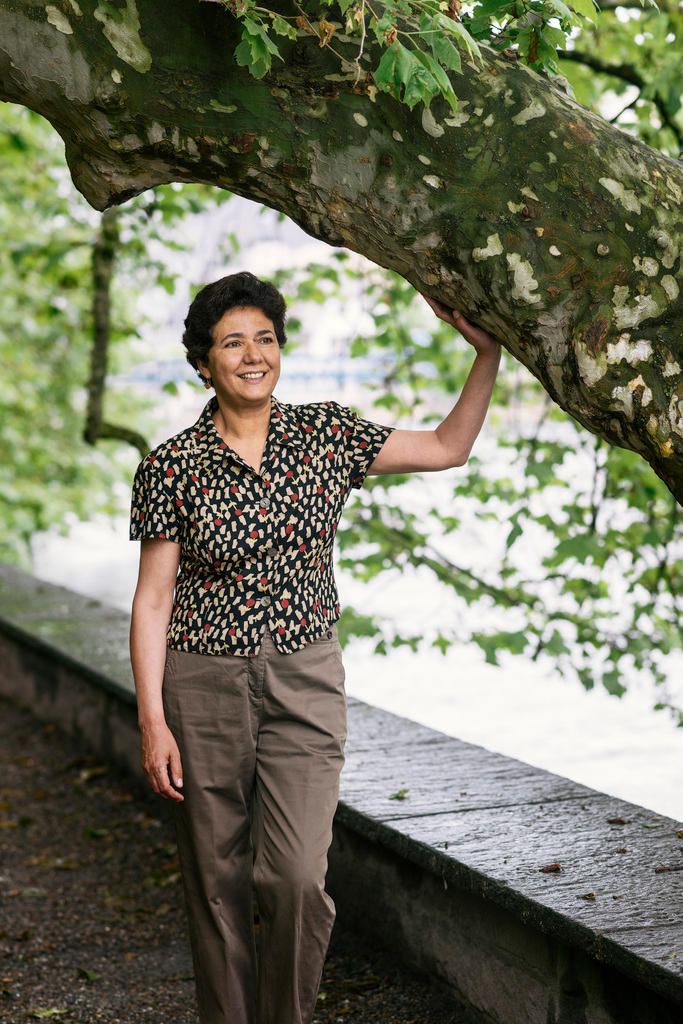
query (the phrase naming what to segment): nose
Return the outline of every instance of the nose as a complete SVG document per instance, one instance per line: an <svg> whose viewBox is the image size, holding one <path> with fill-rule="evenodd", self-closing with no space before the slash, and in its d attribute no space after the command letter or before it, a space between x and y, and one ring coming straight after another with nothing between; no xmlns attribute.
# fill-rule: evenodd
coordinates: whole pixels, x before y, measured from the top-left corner
<svg viewBox="0 0 683 1024"><path fill-rule="evenodd" d="M256 341L249 341L244 348L243 361L249 363L257 363L261 361L261 354L259 346Z"/></svg>

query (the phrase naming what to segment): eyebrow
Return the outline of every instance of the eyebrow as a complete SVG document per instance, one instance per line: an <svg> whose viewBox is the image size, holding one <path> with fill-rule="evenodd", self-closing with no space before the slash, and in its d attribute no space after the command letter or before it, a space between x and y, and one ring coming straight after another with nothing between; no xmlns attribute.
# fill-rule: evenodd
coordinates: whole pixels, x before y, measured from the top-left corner
<svg viewBox="0 0 683 1024"><path fill-rule="evenodd" d="M219 343L225 340L233 338L240 338L245 337L245 332L232 332L219 339ZM262 329L256 333L255 337L260 337L266 335L275 333L273 329Z"/></svg>

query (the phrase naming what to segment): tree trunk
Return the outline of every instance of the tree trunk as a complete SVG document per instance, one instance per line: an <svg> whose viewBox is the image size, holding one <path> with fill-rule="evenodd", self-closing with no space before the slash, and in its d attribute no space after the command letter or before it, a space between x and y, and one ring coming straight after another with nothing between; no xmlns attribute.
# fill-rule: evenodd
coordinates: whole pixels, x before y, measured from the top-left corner
<svg viewBox="0 0 683 1024"><path fill-rule="evenodd" d="M522 65L485 49L482 68L467 63L452 80L459 102L455 113L442 101L412 110L368 85L314 36L302 30L294 42L279 40L284 58L259 82L233 61L237 24L221 5L187 0L0 0L0 96L25 104L48 118L62 135L74 182L99 210L154 185L172 180L210 182L283 211L312 235L355 250L402 274L418 289L458 308L491 331L537 376L554 400L585 426L610 442L640 452L679 498L683 498L683 360L678 273L683 176L680 165L615 129ZM338 26L332 44L352 63L359 48ZM373 47L368 41L361 66L368 69Z"/></svg>
<svg viewBox="0 0 683 1024"><path fill-rule="evenodd" d="M115 259L119 238L117 208L110 208L102 214L98 233L93 246L92 259L93 294L93 344L91 352L91 370L87 388L87 403L84 432L86 443L95 444L100 435L102 425L103 401L107 368L111 321L111 288Z"/></svg>

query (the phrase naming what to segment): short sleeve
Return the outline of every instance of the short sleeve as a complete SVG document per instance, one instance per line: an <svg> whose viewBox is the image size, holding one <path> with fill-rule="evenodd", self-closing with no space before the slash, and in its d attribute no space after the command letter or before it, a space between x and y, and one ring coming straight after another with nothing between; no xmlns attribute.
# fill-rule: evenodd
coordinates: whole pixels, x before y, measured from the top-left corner
<svg viewBox="0 0 683 1024"><path fill-rule="evenodd" d="M346 443L346 456L349 467L349 477L352 488L361 488L370 467L394 428L385 426L360 417L353 410L347 410L348 416L348 433Z"/></svg>
<svg viewBox="0 0 683 1024"><path fill-rule="evenodd" d="M143 460L138 467L135 475L132 492L130 523L130 540L139 540L155 538L181 542L181 525L175 500L163 476L163 468L152 454Z"/></svg>

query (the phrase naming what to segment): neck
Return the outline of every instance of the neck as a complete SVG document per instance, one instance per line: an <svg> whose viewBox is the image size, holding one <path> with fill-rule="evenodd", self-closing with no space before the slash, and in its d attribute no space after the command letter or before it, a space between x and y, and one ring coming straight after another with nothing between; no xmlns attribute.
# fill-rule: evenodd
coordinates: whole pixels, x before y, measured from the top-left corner
<svg viewBox="0 0 683 1024"><path fill-rule="evenodd" d="M226 439L231 438L238 441L248 441L266 437L269 428L271 409L271 399L269 395L261 404L236 408L234 405L226 403L217 393L218 408L214 414L214 422L219 433Z"/></svg>

